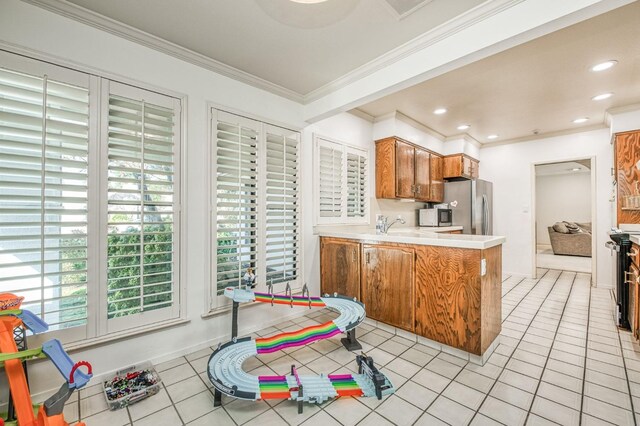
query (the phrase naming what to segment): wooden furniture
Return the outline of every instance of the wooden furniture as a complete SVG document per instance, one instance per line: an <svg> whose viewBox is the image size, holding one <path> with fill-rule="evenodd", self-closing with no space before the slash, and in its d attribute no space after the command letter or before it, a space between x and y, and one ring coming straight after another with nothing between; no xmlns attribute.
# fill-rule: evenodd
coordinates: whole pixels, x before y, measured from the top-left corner
<svg viewBox="0 0 640 426"><path fill-rule="evenodd" d="M444 185L442 156L398 137L391 137L376 141L376 197L390 199L413 199L424 202L441 202L444 197Z"/></svg>
<svg viewBox="0 0 640 426"><path fill-rule="evenodd" d="M331 294L335 293L360 299L361 298L360 287L360 273L361 267L360 254L360 243L350 240L331 238L321 238L320 262L321 284L321 294Z"/></svg>
<svg viewBox="0 0 640 426"><path fill-rule="evenodd" d="M452 155L448 155L443 158L443 175L444 179L452 180L471 179L477 179L479 171L479 161L465 154L454 154Z"/></svg>
<svg viewBox="0 0 640 426"><path fill-rule="evenodd" d="M637 165L640 160L640 130L636 130L616 134L614 138L614 161L615 175L617 182L617 224L636 224L640 223L640 170Z"/></svg>
<svg viewBox="0 0 640 426"><path fill-rule="evenodd" d="M627 285L629 309L628 310L628 319L631 329L632 334L637 341L640 337L640 248L637 244L633 243L630 251L628 254L631 259L630 271L625 274L625 282Z"/></svg>
<svg viewBox="0 0 640 426"><path fill-rule="evenodd" d="M362 300L366 307L368 317L410 331L414 330L414 262L415 252L411 247L401 246L388 246L380 244L363 244L363 252L362 283L361 288Z"/></svg>
<svg viewBox="0 0 640 426"><path fill-rule="evenodd" d="M438 342L481 356L488 348L501 331L501 298L502 254L501 245L483 249L471 249L353 239L345 238L321 237L321 287L323 293L340 286L336 281L344 282L348 275L360 286L360 293L365 304L368 317L417 334ZM338 260L342 253L352 254L353 244L360 246L361 274L360 279L353 277L354 266L352 261Z"/></svg>
<svg viewBox="0 0 640 426"><path fill-rule="evenodd" d="M501 331L501 247L497 246L484 250L476 250L447 247L425 246L416 246L417 259L416 284L415 332L419 335L477 355L483 354ZM481 263L486 262L486 275L481 275Z"/></svg>

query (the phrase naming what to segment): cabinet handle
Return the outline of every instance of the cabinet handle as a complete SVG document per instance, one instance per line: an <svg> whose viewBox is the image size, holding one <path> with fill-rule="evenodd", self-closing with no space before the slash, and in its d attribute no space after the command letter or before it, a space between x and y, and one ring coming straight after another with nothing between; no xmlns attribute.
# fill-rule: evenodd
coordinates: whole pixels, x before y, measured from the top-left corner
<svg viewBox="0 0 640 426"><path fill-rule="evenodd" d="M356 251L357 250L353 249L352 254L352 262L355 263L356 261Z"/></svg>
<svg viewBox="0 0 640 426"><path fill-rule="evenodd" d="M632 248L629 253L626 254L630 257L636 257L638 254L638 250L633 248Z"/></svg>
<svg viewBox="0 0 640 426"><path fill-rule="evenodd" d="M370 262L370 253L366 253L366 263L369 264Z"/></svg>
<svg viewBox="0 0 640 426"><path fill-rule="evenodd" d="M628 278L628 276L632 276L634 274L631 272L624 271L624 282L627 283L631 284L634 282Z"/></svg>
<svg viewBox="0 0 640 426"><path fill-rule="evenodd" d="M420 193L420 187L421 187L420 185L416 185L416 189L415 193L418 194Z"/></svg>

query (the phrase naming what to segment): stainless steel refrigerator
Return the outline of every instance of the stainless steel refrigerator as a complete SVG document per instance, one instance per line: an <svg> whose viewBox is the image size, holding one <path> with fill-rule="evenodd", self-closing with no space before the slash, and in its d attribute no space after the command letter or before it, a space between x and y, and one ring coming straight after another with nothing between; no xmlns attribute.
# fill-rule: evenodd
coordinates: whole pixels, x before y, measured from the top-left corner
<svg viewBox="0 0 640 426"><path fill-rule="evenodd" d="M493 198L491 181L477 180L471 180L448 182L444 183L444 201L448 203L452 211L452 224L455 226L463 226L463 234L492 235L493 231L492 221L492 204Z"/></svg>

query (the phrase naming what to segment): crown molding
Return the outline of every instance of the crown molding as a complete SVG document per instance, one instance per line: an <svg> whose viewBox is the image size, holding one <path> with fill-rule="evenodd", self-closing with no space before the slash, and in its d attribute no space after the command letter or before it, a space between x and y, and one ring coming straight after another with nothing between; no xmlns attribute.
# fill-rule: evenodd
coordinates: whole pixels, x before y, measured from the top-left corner
<svg viewBox="0 0 640 426"><path fill-rule="evenodd" d="M136 43L227 77L299 103L304 102L304 95L263 79L168 41L74 4L64 0L21 0L24 2L38 7Z"/></svg>
<svg viewBox="0 0 640 426"><path fill-rule="evenodd" d="M359 109L356 108L346 112L371 123L375 123L375 117Z"/></svg>
<svg viewBox="0 0 640 426"><path fill-rule="evenodd" d="M444 135L431 128L409 116L399 111L395 111L395 116L396 120L400 121L426 133L435 138L443 142L446 138Z"/></svg>
<svg viewBox="0 0 640 426"><path fill-rule="evenodd" d="M533 135L496 142L486 143L480 145L481 149L489 148L498 146L531 141L533 140L546 139L554 137L588 132L596 130L608 129L609 127L603 122L601 123L572 129L568 129L538 134L539 135Z"/></svg>
<svg viewBox="0 0 640 426"><path fill-rule="evenodd" d="M459 140L461 139L466 142L478 148L479 148L483 145L480 142L468 134L466 133L462 133L464 134L460 134L447 137L444 141L445 143L448 142L455 140Z"/></svg>
<svg viewBox="0 0 640 426"><path fill-rule="evenodd" d="M304 95L303 103L308 104L352 83L368 76L384 68L459 32L469 27L487 19L526 0L489 0L424 33L404 44L349 72L343 76L327 84Z"/></svg>
<svg viewBox="0 0 640 426"><path fill-rule="evenodd" d="M618 107L614 107L609 109L605 111L605 124L610 127L613 116L619 114L636 111L640 111L640 103L635 103L637 104L632 104Z"/></svg>

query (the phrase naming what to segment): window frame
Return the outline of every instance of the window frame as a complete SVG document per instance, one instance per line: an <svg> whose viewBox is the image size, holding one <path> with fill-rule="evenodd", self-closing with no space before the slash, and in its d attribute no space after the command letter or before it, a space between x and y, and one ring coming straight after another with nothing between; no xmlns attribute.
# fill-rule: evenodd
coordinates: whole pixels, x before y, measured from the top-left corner
<svg viewBox="0 0 640 426"><path fill-rule="evenodd" d="M314 225L318 226L329 225L366 225L370 224L370 217L371 201L370 197L371 167L370 149L361 147L329 137L314 133L313 138L313 195ZM320 217L320 146L324 143L341 147L342 155L341 194L342 194L340 216ZM365 198L364 215L361 217L349 217L347 204L348 194L348 176L347 172L348 162L348 156L350 153L359 155L365 158L364 187Z"/></svg>
<svg viewBox="0 0 640 426"><path fill-rule="evenodd" d="M257 161L258 179L264 179L264 183L258 185L257 218L258 216L256 271L259 291L268 291L264 282L259 280L265 276L266 266L266 254L264 250L264 244L266 232L266 198L266 131L268 127L277 128L297 134L298 182L298 191L297 198L299 205L297 234L299 247L298 253L299 273L296 280L289 282L293 293L299 293L302 289L305 280L304 243L304 192L302 188L304 180L302 149L303 142L302 135L302 128L251 114L212 102L207 102L208 122L207 169L208 218L207 223L207 248L206 253L208 266L206 275L209 285L205 286L205 302L203 318L211 317L228 311L232 305L231 300L217 293L217 282L216 241L214 234L217 228L216 217L216 186L217 182L216 147L217 113L230 114L237 117L241 120L248 120L258 125ZM274 293L283 293L286 287L286 283L276 283L274 287Z"/></svg>
<svg viewBox="0 0 640 426"><path fill-rule="evenodd" d="M75 84L64 75L74 75L88 79L89 107L88 199L87 208L88 233L87 272L87 321L85 325L29 336L29 345L38 345L52 338L59 338L68 348L77 349L134 336L154 330L186 323L186 293L187 269L185 263L188 259L186 241L186 225L183 219L187 196L185 171L187 134L186 123L188 99L187 95L72 62L29 49L6 50L0 48L0 58L3 67L18 72L35 75L47 75L55 80ZM106 226L101 216L106 216L106 174L107 160L103 152L106 148L103 122L108 114L103 107L105 86L108 87L109 83L120 84L155 95L172 98L179 108L174 109L176 119L174 174L176 180L174 201L175 250L174 263L177 267L174 277L174 291L177 297L173 303L174 313L171 317L131 328L107 331L106 290Z"/></svg>

